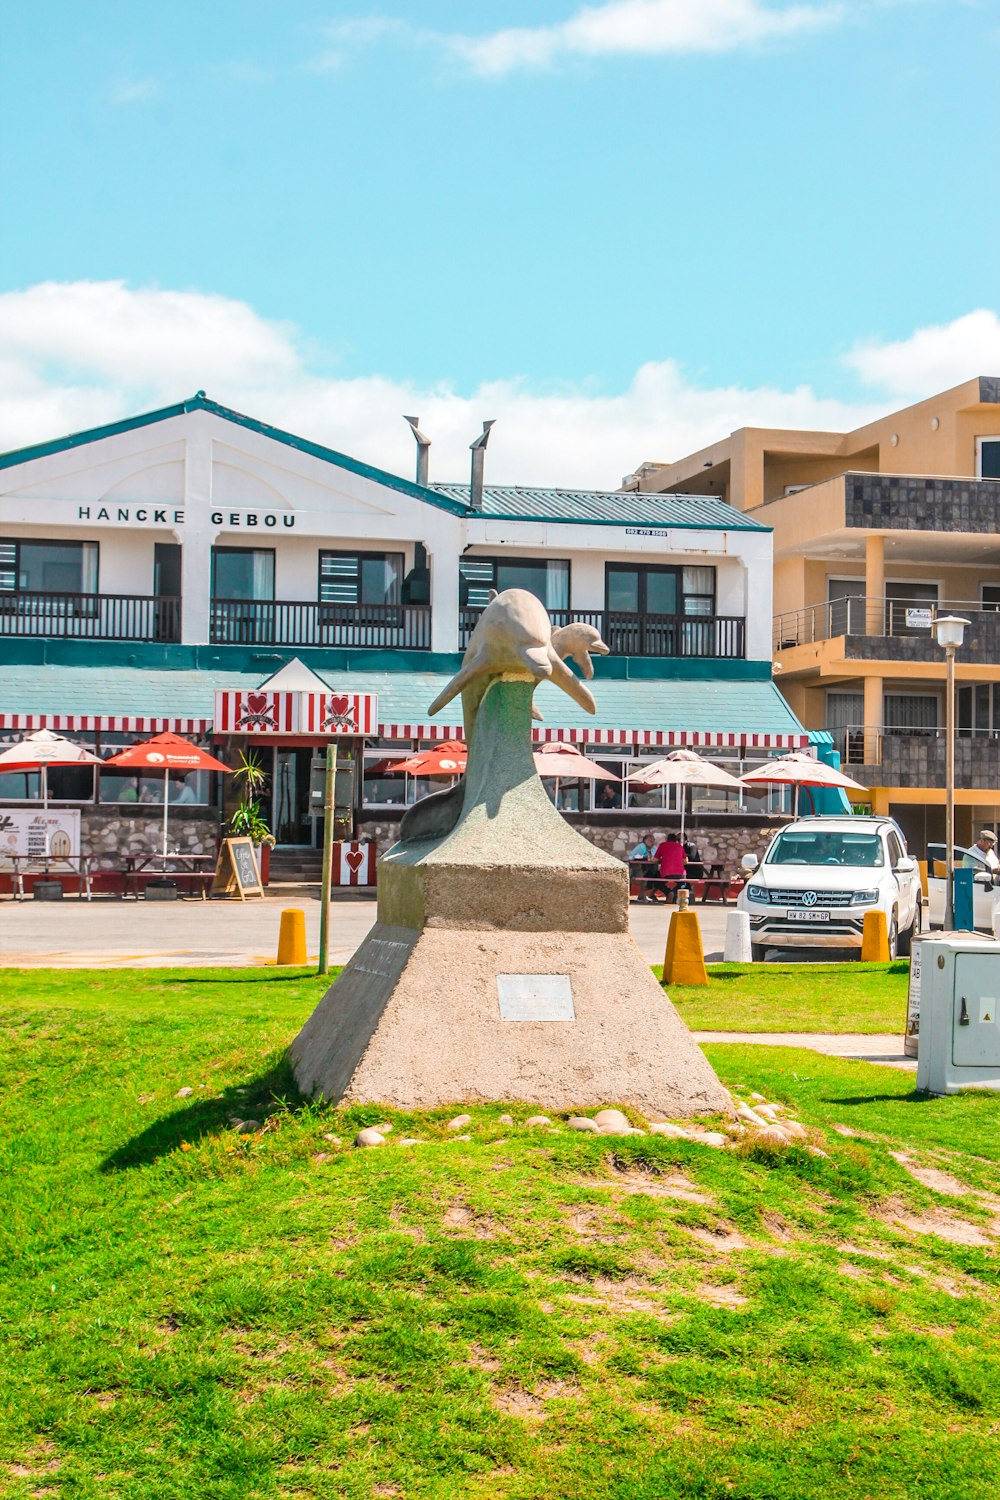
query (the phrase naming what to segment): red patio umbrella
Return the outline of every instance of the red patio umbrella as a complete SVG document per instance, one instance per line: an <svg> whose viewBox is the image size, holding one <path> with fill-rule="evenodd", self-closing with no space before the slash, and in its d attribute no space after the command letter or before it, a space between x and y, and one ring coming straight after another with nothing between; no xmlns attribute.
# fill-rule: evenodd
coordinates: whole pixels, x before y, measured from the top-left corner
<svg viewBox="0 0 1000 1500"><path fill-rule="evenodd" d="M436 777L454 777L465 773L468 754L467 744L459 740L442 742L429 750L419 752L406 760L389 762L388 767L394 772L404 772L425 778Z"/></svg>
<svg viewBox="0 0 1000 1500"><path fill-rule="evenodd" d="M172 769L184 774L196 770L213 770L229 772L230 768L214 757L194 744L172 733L162 733L146 741L128 748L108 760L105 765L164 774L163 851L164 858L168 853L169 776Z"/></svg>

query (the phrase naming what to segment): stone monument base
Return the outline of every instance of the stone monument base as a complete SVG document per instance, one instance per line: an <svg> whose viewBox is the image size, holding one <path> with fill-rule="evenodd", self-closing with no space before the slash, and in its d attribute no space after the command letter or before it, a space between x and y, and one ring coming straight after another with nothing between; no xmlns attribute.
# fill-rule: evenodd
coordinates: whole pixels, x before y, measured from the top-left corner
<svg viewBox="0 0 1000 1500"><path fill-rule="evenodd" d="M296 1080L303 1091L332 1101L377 1103L404 1109L441 1106L462 1101L519 1101L561 1110L627 1102L647 1115L682 1116L725 1110L729 1102L718 1079L627 933L534 932L488 929L425 928L422 932L378 923L297 1037L292 1049ZM503 1019L508 1015L559 1014L561 1019ZM525 976L546 976L539 984Z"/></svg>
<svg viewBox="0 0 1000 1500"><path fill-rule="evenodd" d="M379 862L378 922L291 1045L298 1087L331 1101L369 1102L402 1108L434 1107L467 1101L523 1101L556 1110L613 1103L634 1105L648 1115L682 1116L728 1109L728 1097L690 1034L629 936L628 873L624 865L580 838L553 807L536 773L530 750L532 681L504 680L490 685L478 709L467 772L459 794L417 805L404 821L401 840Z"/></svg>

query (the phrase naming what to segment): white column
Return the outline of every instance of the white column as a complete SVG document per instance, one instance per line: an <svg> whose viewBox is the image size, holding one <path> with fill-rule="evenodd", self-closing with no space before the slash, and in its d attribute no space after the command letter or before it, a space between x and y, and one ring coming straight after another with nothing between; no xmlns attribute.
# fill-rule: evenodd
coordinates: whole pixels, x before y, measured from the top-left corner
<svg viewBox="0 0 1000 1500"><path fill-rule="evenodd" d="M182 595L182 618L181 639L183 644L207 644L209 639L211 572L211 551L217 528L211 525L212 483L212 440L207 413L190 413L186 449L185 472L185 524L183 530L181 569Z"/></svg>
<svg viewBox="0 0 1000 1500"><path fill-rule="evenodd" d="M441 538L429 538L427 540L427 556L430 560L430 650L435 651L457 651L459 647L459 548Z"/></svg>

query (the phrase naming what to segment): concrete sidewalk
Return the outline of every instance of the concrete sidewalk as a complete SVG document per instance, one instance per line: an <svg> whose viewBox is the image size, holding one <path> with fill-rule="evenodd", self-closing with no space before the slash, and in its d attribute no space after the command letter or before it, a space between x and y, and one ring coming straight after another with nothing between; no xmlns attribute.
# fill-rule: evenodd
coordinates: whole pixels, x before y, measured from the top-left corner
<svg viewBox="0 0 1000 1500"><path fill-rule="evenodd" d="M810 1049L826 1055L856 1060L913 1071L917 1069L917 1059L906 1057L903 1051L903 1037L897 1034L762 1033L695 1031L694 1035L699 1044L714 1043L737 1043L768 1046L779 1046Z"/></svg>
<svg viewBox="0 0 1000 1500"><path fill-rule="evenodd" d="M239 966L263 963L275 957L281 909L294 906L305 911L308 950L311 958L318 950L320 902L318 886L271 886L263 899L212 901L190 899L167 903L101 898L88 902L72 897L57 903L0 901L0 967L96 967ZM331 912L331 961L340 965L348 960L376 920L375 893L337 893ZM631 932L647 963L662 963L672 906L630 905ZM727 911L733 909L710 905L697 907L707 959L714 962L722 959Z"/></svg>

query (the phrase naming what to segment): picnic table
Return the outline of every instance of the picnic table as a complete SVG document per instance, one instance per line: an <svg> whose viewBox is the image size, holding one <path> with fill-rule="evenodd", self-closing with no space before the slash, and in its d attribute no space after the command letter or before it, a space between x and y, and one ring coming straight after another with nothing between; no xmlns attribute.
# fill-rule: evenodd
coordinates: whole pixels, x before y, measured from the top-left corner
<svg viewBox="0 0 1000 1500"><path fill-rule="evenodd" d="M207 899L207 891L213 878L217 860L215 854L203 855L175 852L164 855L161 851L141 856L128 854L125 859L124 880L124 896L134 895L138 900L141 887L155 879L176 879L179 883L186 880L191 886L200 890L202 899Z"/></svg>
<svg viewBox="0 0 1000 1500"><path fill-rule="evenodd" d="M91 876L88 856L78 855L10 854L9 858L13 867L13 884L15 900L26 900L24 880L25 874L40 872L48 879L60 873L75 874L78 882L78 892L85 895L88 901L92 899Z"/></svg>

